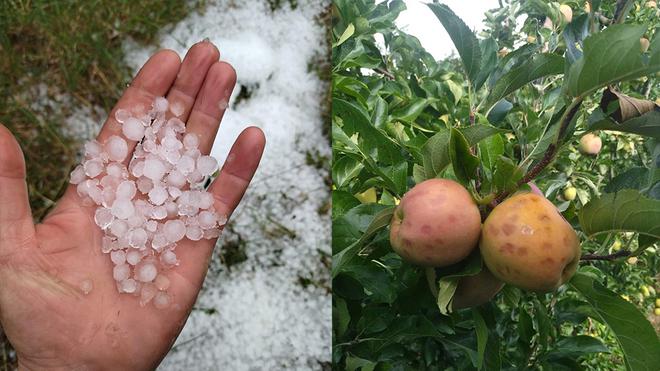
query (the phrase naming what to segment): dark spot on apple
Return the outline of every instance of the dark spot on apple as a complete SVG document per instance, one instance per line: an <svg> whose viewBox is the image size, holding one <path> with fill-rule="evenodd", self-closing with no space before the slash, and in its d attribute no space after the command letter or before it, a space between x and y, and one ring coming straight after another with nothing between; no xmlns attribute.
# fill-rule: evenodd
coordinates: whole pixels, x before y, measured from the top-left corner
<svg viewBox="0 0 660 371"><path fill-rule="evenodd" d="M455 223L457 221L457 217L455 215L451 215L448 217L448 221L451 223Z"/></svg>
<svg viewBox="0 0 660 371"><path fill-rule="evenodd" d="M501 252L505 252L509 254L513 254L515 250L515 246L513 244L506 242L508 243L506 243L500 247L499 251Z"/></svg>
<svg viewBox="0 0 660 371"><path fill-rule="evenodd" d="M539 220L542 221L549 221L550 219L550 217L546 214L540 214L538 217Z"/></svg>
<svg viewBox="0 0 660 371"><path fill-rule="evenodd" d="M497 227L492 224L490 224L488 228L490 233L495 236L497 236L499 235L499 231Z"/></svg>
<svg viewBox="0 0 660 371"><path fill-rule="evenodd" d="M403 244L408 247L409 247L413 244L412 243L409 239L405 238L403 240Z"/></svg>
<svg viewBox="0 0 660 371"><path fill-rule="evenodd" d="M568 235L564 235L563 240L562 240L564 244L565 245L569 245L570 241L570 239Z"/></svg>
<svg viewBox="0 0 660 371"><path fill-rule="evenodd" d="M545 258L542 262L543 263L546 265L550 265L555 263L554 259L550 257Z"/></svg>
<svg viewBox="0 0 660 371"><path fill-rule="evenodd" d="M426 234L428 234L427 235L432 233L432 227L429 225L423 225L420 230L421 230L421 233Z"/></svg>
<svg viewBox="0 0 660 371"><path fill-rule="evenodd" d="M544 242L542 245L543 249L546 250L551 250L553 248L552 244L548 242Z"/></svg>
<svg viewBox="0 0 660 371"><path fill-rule="evenodd" d="M502 229L503 233L507 236L511 235L514 231L515 230L515 226L511 224L507 223L505 223L504 225L503 223Z"/></svg>
<svg viewBox="0 0 660 371"><path fill-rule="evenodd" d="M523 256L527 255L527 248L523 247L519 247L521 248L518 248L517 253L519 256Z"/></svg>

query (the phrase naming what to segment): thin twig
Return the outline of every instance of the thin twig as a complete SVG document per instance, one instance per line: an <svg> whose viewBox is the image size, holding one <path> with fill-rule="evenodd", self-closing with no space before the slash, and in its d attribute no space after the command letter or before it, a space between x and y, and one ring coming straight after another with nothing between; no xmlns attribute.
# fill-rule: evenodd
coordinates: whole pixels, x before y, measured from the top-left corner
<svg viewBox="0 0 660 371"><path fill-rule="evenodd" d="M385 76L391 80L395 80L395 76L385 68L378 67L374 69L374 71L384 75Z"/></svg>
<svg viewBox="0 0 660 371"><path fill-rule="evenodd" d="M601 260L610 261L618 259L618 258L630 256L632 252L627 250L621 250L617 252L612 254L606 255L601 255L589 254L582 256L580 260L584 261L588 261Z"/></svg>

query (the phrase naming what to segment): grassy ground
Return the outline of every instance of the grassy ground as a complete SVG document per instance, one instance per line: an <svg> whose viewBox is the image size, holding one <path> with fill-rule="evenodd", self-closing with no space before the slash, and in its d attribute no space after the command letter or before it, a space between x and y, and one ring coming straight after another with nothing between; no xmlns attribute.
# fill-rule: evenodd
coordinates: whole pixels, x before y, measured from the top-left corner
<svg viewBox="0 0 660 371"><path fill-rule="evenodd" d="M18 138L26 157L31 204L35 220L40 220L50 209L66 187L68 174L76 161L79 144L76 138L69 137L63 123L74 107L101 107L108 112L132 77L131 72L123 61L122 42L130 37L139 43L150 43L159 31L186 16L190 11L204 6L203 0L191 5L187 2L174 0L92 0L88 1L54 0L5 0L0 8L0 122L7 126ZM0 331L0 371L15 369L15 354ZM60 99L67 96L62 105L50 106L45 102Z"/></svg>

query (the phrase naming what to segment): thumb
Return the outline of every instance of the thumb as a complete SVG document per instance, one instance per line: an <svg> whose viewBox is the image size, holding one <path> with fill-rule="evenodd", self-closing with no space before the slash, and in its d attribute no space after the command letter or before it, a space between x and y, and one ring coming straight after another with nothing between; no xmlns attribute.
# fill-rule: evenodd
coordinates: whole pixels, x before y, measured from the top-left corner
<svg viewBox="0 0 660 371"><path fill-rule="evenodd" d="M16 246L25 241L34 234L34 228L28 198L27 186L25 181L26 173L24 157L19 145L15 138L5 126L0 123L0 252L6 251L9 246Z"/></svg>

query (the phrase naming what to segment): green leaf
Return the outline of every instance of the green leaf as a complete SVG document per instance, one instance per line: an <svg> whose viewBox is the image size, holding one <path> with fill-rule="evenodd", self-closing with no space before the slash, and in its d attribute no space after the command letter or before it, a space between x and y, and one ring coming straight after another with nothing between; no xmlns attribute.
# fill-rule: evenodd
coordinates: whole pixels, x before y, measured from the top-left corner
<svg viewBox="0 0 660 371"><path fill-rule="evenodd" d="M353 23L349 23L349 24L344 31L339 39L332 47L336 47L340 45L350 38L354 33L355 31L355 27Z"/></svg>
<svg viewBox="0 0 660 371"><path fill-rule="evenodd" d="M459 181L464 185L474 178L477 169L479 165L479 158L471 153L470 146L467 140L459 130L455 129L451 129L450 146L450 157L454 172Z"/></svg>
<svg viewBox="0 0 660 371"><path fill-rule="evenodd" d="M469 146L473 146L477 144L481 141L493 135L506 132L506 130L501 129L488 125L480 124L477 124L459 128L458 129L468 142Z"/></svg>
<svg viewBox="0 0 660 371"><path fill-rule="evenodd" d="M574 289L581 294L593 308L597 315L595 319L607 325L613 332L622 350L627 368L632 371L655 371L660 363L660 341L653 327L645 317L636 307L588 276L577 272L568 284Z"/></svg>
<svg viewBox="0 0 660 371"><path fill-rule="evenodd" d="M332 315L333 329L335 332L337 338L341 338L346 331L348 327L349 323L351 319L345 300L339 297L334 297L332 301L333 301Z"/></svg>
<svg viewBox="0 0 660 371"><path fill-rule="evenodd" d="M660 47L659 38L655 39L650 49L648 58L643 58L640 46L640 39L644 34L647 27L643 25L621 24L616 24L606 28L604 31L591 35L584 40L584 47L583 56L570 67L565 83L565 88L568 94L575 97L579 96L583 97L600 88L618 82L636 78L650 74L660 70Z"/></svg>
<svg viewBox="0 0 660 371"><path fill-rule="evenodd" d="M545 354L543 358L550 361L565 358L575 359L587 354L598 353L610 353L610 351L599 339L584 335L575 335L577 336L566 337L562 337L555 343L550 351Z"/></svg>
<svg viewBox="0 0 660 371"><path fill-rule="evenodd" d="M479 154L481 158L481 162L486 169L493 170L496 162L499 157L504 154L504 142L501 135L495 135L477 144L479 147Z"/></svg>
<svg viewBox="0 0 660 371"><path fill-rule="evenodd" d="M590 131L597 130L612 130L636 134L652 137L660 140L660 112L655 110L646 113L640 116L628 120L621 123L618 123L604 113L600 108L596 108L589 117L588 122L588 128Z"/></svg>
<svg viewBox="0 0 660 371"><path fill-rule="evenodd" d="M332 193L332 215L333 219L340 217L353 208L358 206L362 203L350 193L345 191L333 190Z"/></svg>
<svg viewBox="0 0 660 371"><path fill-rule="evenodd" d="M449 165L451 161L448 148L451 134L450 130L443 129L428 139L428 140L421 150L423 158L423 163L426 179L435 178Z"/></svg>
<svg viewBox="0 0 660 371"><path fill-rule="evenodd" d="M480 70L481 58L481 51L478 40L469 28L449 7L443 4L429 3L427 5L433 12L442 24L445 29L448 33L461 58L466 73L470 81L476 81Z"/></svg>
<svg viewBox="0 0 660 371"><path fill-rule="evenodd" d="M501 155L497 161L493 177L493 182L495 187L499 192L504 191L513 191L517 187L517 183L524 175L523 170L519 167L510 159Z"/></svg>
<svg viewBox="0 0 660 371"><path fill-rule="evenodd" d="M410 123L414 122L417 118L424 110L428 106L429 102L427 99L421 98L414 98L413 100L404 106L395 110L391 114L391 118L393 119L402 121Z"/></svg>
<svg viewBox="0 0 660 371"><path fill-rule="evenodd" d="M349 262L359 251L363 244L379 230L389 225L391 219L395 209L395 207L387 207L374 216L371 222L363 234L353 243L339 252L333 255L332 264L332 276L333 278L344 269L344 268ZM336 220L333 224L333 244L334 246L335 232L338 224ZM361 205L364 206L371 206L369 205Z"/></svg>
<svg viewBox="0 0 660 371"><path fill-rule="evenodd" d="M497 42L491 36L489 38L482 40L480 44L481 56L481 65L477 77L473 83L474 90L476 91L480 88L497 65L497 52L499 49Z"/></svg>
<svg viewBox="0 0 660 371"><path fill-rule="evenodd" d="M501 77L492 89L486 102L485 108L487 112L499 101L523 86L532 81L545 76L560 74L564 71L564 60L561 56L553 54L536 54L526 63L513 69Z"/></svg>
<svg viewBox="0 0 660 371"><path fill-rule="evenodd" d="M488 113L487 117L488 121L492 123L497 124L503 121L506 116L510 111L514 105L505 99L502 99L496 103L491 109Z"/></svg>
<svg viewBox="0 0 660 371"><path fill-rule="evenodd" d="M660 204L660 200L656 200L645 197L637 190L624 190L616 193L609 193L586 204L579 212L579 220L583 230L589 236L599 233L621 231L632 231L660 239Z"/></svg>
<svg viewBox="0 0 660 371"><path fill-rule="evenodd" d="M350 181L356 177L364 167L362 163L348 156L343 156L334 162L332 169L332 174L333 182L338 188L342 188L347 185Z"/></svg>
<svg viewBox="0 0 660 371"><path fill-rule="evenodd" d="M643 167L633 167L618 175L611 180L604 189L604 192L609 193L614 193L624 189L628 189L641 190L649 186L653 179L652 174L650 169Z"/></svg>
<svg viewBox="0 0 660 371"><path fill-rule="evenodd" d="M484 365L484 355L486 347L488 340L488 329L485 321L477 309L473 309L472 312L475 325L475 330L477 337L478 366L478 369L481 370Z"/></svg>

